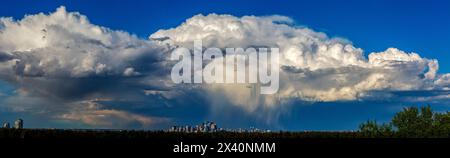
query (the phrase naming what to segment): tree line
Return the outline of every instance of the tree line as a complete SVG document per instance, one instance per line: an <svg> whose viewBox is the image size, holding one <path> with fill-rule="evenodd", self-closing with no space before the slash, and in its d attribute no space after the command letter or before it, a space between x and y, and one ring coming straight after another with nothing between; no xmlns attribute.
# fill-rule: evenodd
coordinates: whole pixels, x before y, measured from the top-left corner
<svg viewBox="0 0 450 158"><path fill-rule="evenodd" d="M411 138L433 138L450 137L450 112L440 113L433 111L430 106L424 106L422 107L408 107L403 109L403 111L396 113L390 122L380 124L375 121L370 120L364 123L359 126L359 132L365 137L388 137Z"/></svg>
<svg viewBox="0 0 450 158"><path fill-rule="evenodd" d="M57 129L10 129L0 128L0 138L45 139L59 139L63 138L76 139L114 139L162 140L178 138L189 139L239 139L276 139L285 138L289 139L304 138L450 138L450 112L441 113L433 111L429 105L422 107L408 107L395 114L391 121L386 123L377 123L376 121L370 120L359 125L359 130L355 131L344 131L340 132L328 131L304 131L300 132L288 131L283 131L263 133L216 132L212 133L193 133L177 132L155 131L131 130L109 131L85 131Z"/></svg>

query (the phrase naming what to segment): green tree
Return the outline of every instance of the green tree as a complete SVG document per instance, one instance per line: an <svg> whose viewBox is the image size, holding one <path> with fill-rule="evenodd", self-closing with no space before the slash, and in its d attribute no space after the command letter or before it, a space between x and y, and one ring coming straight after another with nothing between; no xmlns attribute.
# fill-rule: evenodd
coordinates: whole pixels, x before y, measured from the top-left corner
<svg viewBox="0 0 450 158"><path fill-rule="evenodd" d="M392 122L393 126L397 128L398 132L398 135L402 137L428 137L433 135L433 125L434 119L433 121L434 116L433 111L432 111L430 106L420 107L420 111L418 107L410 107L406 108L402 111L396 114L392 120Z"/></svg>
<svg viewBox="0 0 450 158"><path fill-rule="evenodd" d="M384 123L380 125L378 125L376 121L374 121L368 120L368 121L364 123L359 126L359 130L364 137L391 137L393 133L392 126L393 125Z"/></svg>
<svg viewBox="0 0 450 158"><path fill-rule="evenodd" d="M395 115L389 124L377 124L376 121L368 121L363 123L359 126L360 132L363 136L368 137L390 137L394 136L403 137L422 138L429 137L450 137L450 112L442 113L437 113L432 110L430 106L425 106L421 107L409 107L402 109L404 110L395 114Z"/></svg>
<svg viewBox="0 0 450 158"><path fill-rule="evenodd" d="M442 137L450 137L450 114L448 111L447 113L440 114L442 113L436 113L434 116L433 129L433 135L439 136Z"/></svg>

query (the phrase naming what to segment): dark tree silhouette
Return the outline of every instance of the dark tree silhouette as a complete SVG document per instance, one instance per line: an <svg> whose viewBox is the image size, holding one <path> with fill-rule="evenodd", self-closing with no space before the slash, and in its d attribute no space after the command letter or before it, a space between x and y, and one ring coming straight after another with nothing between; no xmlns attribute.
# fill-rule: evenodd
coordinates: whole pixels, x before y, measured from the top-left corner
<svg viewBox="0 0 450 158"><path fill-rule="evenodd" d="M403 111L397 113L393 118L389 124L384 124L380 125L373 121L368 121L360 125L360 131L364 136L369 137L382 137L389 136L415 138L422 138L445 137L450 137L450 113L437 113L433 112L430 106L424 106L419 108L417 107L408 107L403 109Z"/></svg>

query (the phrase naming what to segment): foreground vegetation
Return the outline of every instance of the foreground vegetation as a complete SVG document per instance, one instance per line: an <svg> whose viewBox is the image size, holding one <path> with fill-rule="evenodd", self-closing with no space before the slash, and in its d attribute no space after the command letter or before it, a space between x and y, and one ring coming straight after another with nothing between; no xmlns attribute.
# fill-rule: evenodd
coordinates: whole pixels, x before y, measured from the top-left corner
<svg viewBox="0 0 450 158"><path fill-rule="evenodd" d="M0 138L42 139L119 139L132 140L136 139L143 140L192 139L225 139L230 140L255 139L287 139L310 138L450 138L450 113L439 113L433 112L429 106L420 108L416 107L406 108L402 111L396 114L391 121L387 123L379 124L375 121L368 121L360 125L358 131L338 132L317 132L313 131L295 132L288 132L252 133L219 132L211 133L184 133L157 131L123 130L117 131L81 130L47 129L0 129Z"/></svg>
<svg viewBox="0 0 450 158"><path fill-rule="evenodd" d="M450 112L442 113L433 112L430 106L426 106L424 107L411 107L405 108L400 112L395 115L389 123L377 124L377 121L368 121L360 125L360 129L359 132L365 137L397 137L420 138L450 138Z"/></svg>

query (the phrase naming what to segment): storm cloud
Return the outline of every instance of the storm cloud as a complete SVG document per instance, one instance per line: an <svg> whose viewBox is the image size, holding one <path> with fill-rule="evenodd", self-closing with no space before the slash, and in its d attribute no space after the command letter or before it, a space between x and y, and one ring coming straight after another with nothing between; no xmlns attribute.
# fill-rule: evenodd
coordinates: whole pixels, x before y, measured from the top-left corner
<svg viewBox="0 0 450 158"><path fill-rule="evenodd" d="M418 53L402 51L396 48L388 48L384 51L365 54L362 48L357 48L348 40L336 37L329 37L325 34L308 28L295 26L291 18L283 16L249 16L237 17L230 15L196 15L177 27L169 29L162 29L149 36L149 39L141 39L125 31L115 30L90 23L87 17L77 12L69 12L62 6L52 13L29 15L19 20L4 17L0 19L0 79L15 89L2 101L6 109L45 116L49 119L80 122L89 126L107 128L153 128L166 125L189 114L185 109L222 116L219 111L240 111L242 115L259 119L269 123L276 120L292 103L311 102L351 101L369 99L377 96L385 98L394 97L397 91L448 91L450 86L450 74L438 74L438 60L423 58ZM192 48L194 40L203 40L203 47L233 48L272 47L280 48L280 91L273 95L260 95L254 92L257 86L244 84L228 85L218 84L199 86L186 84L176 85L170 80L170 71L175 61L168 60L173 49L181 47ZM428 97L448 96L449 93L441 94Z"/></svg>

